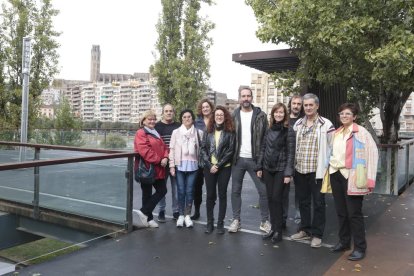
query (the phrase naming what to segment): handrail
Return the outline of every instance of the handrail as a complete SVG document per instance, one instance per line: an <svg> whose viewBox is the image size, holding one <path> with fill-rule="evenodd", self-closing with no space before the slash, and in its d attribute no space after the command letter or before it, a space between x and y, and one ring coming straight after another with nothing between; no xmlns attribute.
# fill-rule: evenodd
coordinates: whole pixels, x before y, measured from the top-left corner
<svg viewBox="0 0 414 276"><path fill-rule="evenodd" d="M0 140L0 145L19 146L50 149L58 150L77 151L82 152L103 153L123 153L126 151L107 150L101 149L87 148L83 148L67 146L54 145L42 144L22 143L17 142L1 141Z"/></svg>

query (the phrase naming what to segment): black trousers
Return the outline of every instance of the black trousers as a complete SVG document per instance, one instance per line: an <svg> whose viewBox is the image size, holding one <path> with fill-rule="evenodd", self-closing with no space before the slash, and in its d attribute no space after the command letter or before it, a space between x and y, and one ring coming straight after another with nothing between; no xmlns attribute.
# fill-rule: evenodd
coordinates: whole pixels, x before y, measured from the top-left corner
<svg viewBox="0 0 414 276"><path fill-rule="evenodd" d="M154 218L153 217L152 213L159 201L165 196L167 192L166 183L165 179L158 179L151 185L145 184L141 184L142 194L142 205L141 212L148 216L148 221L152 220ZM155 189L155 193L153 195L152 192L152 187L156 188Z"/></svg>
<svg viewBox="0 0 414 276"><path fill-rule="evenodd" d="M270 220L273 230L277 232L282 233L282 229L284 220L284 199L287 191L288 194L289 190L289 184L284 184L284 171L276 172L270 172L266 170L263 170L263 178L266 185L266 189L268 201Z"/></svg>
<svg viewBox="0 0 414 276"><path fill-rule="evenodd" d="M348 180L338 171L330 175L330 179L334 201L338 219L339 227L339 240L344 245L350 245L352 236L354 243L354 250L365 252L367 245L365 237L365 231L364 220L362 212L363 196L355 195L347 195Z"/></svg>
<svg viewBox="0 0 414 276"><path fill-rule="evenodd" d="M294 191L298 194L300 214L301 214L301 224L299 230L305 231L307 233L318 238L322 238L325 226L326 217L325 212L325 195L320 192L322 183L322 180L318 179L318 180L315 179L316 175L315 173L302 174L296 171L295 170L294 183L295 181L296 191ZM313 216L312 213L312 206L313 208Z"/></svg>
<svg viewBox="0 0 414 276"><path fill-rule="evenodd" d="M207 197L206 201L207 221L212 223L214 220L214 209L217 197L217 189L218 191L219 203L218 222L223 223L226 214L227 204L227 190L231 173L231 166L220 169L216 174L211 174L207 168L204 169L204 174L206 182Z"/></svg>
<svg viewBox="0 0 414 276"><path fill-rule="evenodd" d="M202 189L204 182L204 176L203 169L199 168L198 173L195 184L194 189L194 195L193 200L195 208L199 208L202 202L202 197L203 189Z"/></svg>

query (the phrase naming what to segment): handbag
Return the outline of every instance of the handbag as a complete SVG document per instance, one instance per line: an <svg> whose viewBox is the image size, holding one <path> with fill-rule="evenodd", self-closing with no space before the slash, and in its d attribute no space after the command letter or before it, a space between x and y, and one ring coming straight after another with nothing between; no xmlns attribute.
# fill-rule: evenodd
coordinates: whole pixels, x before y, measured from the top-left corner
<svg viewBox="0 0 414 276"><path fill-rule="evenodd" d="M322 182L321 193L332 193L332 190L330 182L329 165L328 168L327 168L324 176Z"/></svg>
<svg viewBox="0 0 414 276"><path fill-rule="evenodd" d="M155 181L155 169L153 164L150 164L148 169L146 166L144 161L141 155L139 159L139 163L138 167L135 172L135 180L140 183L144 185L152 185Z"/></svg>

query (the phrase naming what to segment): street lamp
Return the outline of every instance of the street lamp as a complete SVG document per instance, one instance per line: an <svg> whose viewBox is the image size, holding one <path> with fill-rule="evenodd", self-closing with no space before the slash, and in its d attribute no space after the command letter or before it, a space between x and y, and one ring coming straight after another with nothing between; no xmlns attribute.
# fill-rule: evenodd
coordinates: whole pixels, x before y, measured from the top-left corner
<svg viewBox="0 0 414 276"><path fill-rule="evenodd" d="M27 143L28 116L29 87L30 66L31 56L31 37L23 37L22 61L22 75L23 79L22 100L21 125L21 132L20 143ZM19 157L20 162L25 160L26 151L26 147L20 147L20 159Z"/></svg>

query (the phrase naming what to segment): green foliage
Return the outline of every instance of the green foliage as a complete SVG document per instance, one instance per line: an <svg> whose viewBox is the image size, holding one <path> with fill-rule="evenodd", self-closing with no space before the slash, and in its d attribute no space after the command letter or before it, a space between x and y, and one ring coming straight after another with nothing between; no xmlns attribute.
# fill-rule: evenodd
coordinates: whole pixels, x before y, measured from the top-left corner
<svg viewBox="0 0 414 276"><path fill-rule="evenodd" d="M58 71L58 58L57 49L59 46L56 39L60 34L53 29L53 18L59 13L51 6L51 0L8 0L1 3L2 15L0 19L0 127L10 127L15 128L20 126L21 109L22 72L22 41L24 37L28 36L32 37L32 45L29 96L29 126L32 126L37 116L38 98L41 93L49 84L54 76Z"/></svg>
<svg viewBox="0 0 414 276"><path fill-rule="evenodd" d="M127 145L125 140L124 139L121 135L117 134L110 133L106 138L106 139L103 144L104 149L105 148L114 149L121 149L126 148Z"/></svg>
<svg viewBox="0 0 414 276"><path fill-rule="evenodd" d="M162 0L162 13L156 28L159 36L156 45L158 55L157 60L153 66L151 66L150 71L157 79L158 96L161 104L170 103L174 105L177 110L181 110L185 108L194 108L201 97L207 88L207 83L209 76L209 68L208 51L212 43L212 39L207 34L214 28L214 24L199 15L201 4L212 5L212 0Z"/></svg>
<svg viewBox="0 0 414 276"><path fill-rule="evenodd" d="M409 95L414 89L414 16L413 1L392 0L388 1L378 0L363 1L359 0L342 1L338 0L245 0L253 9L260 25L257 35L263 42L285 43L294 49L301 49L297 51L300 60L300 66L295 77L311 83L312 79L324 84L340 83L343 87L348 87L352 100L360 103L363 109L367 109L373 106L379 107L383 126L383 132L382 143L394 143L398 140L399 118L401 110ZM366 110L366 115L371 110Z"/></svg>

